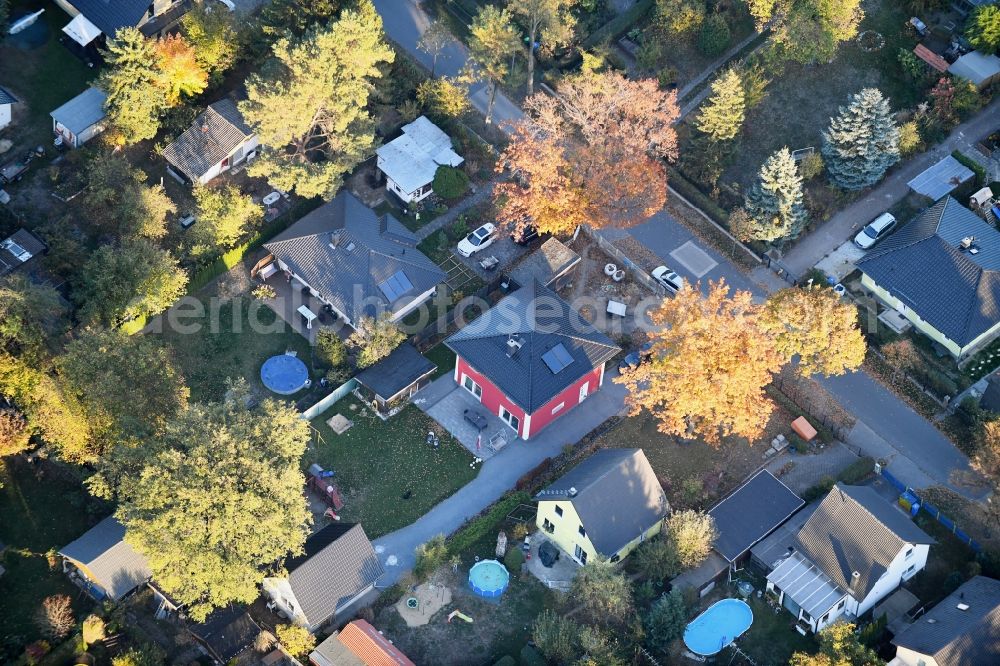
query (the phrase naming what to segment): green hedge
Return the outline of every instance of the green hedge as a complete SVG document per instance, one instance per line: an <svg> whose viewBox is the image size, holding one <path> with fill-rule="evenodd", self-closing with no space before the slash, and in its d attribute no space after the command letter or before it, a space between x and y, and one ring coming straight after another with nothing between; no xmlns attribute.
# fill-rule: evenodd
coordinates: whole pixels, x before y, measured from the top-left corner
<svg viewBox="0 0 1000 666"><path fill-rule="evenodd" d="M637 22L653 9L656 0L639 0L632 8L620 14L590 35L581 45L584 50L589 49L605 41L612 41L624 34Z"/></svg>
<svg viewBox="0 0 1000 666"><path fill-rule="evenodd" d="M450 554L457 555L462 553L489 533L493 532L498 524L515 508L520 504L531 502L531 496L526 492L516 492L504 496L483 513L469 521L448 539L448 549Z"/></svg>
<svg viewBox="0 0 1000 666"><path fill-rule="evenodd" d="M676 169L668 169L669 178L668 185L719 224L728 229L729 214L714 201L706 195L695 185Z"/></svg>
<svg viewBox="0 0 1000 666"><path fill-rule="evenodd" d="M865 456L860 458L839 473L837 477L838 480L848 485L856 485L860 484L870 476L874 474L874 466L875 462L873 457Z"/></svg>
<svg viewBox="0 0 1000 666"><path fill-rule="evenodd" d="M975 173L975 183L977 187L982 187L986 182L986 169L974 160L965 155L956 149L951 155L959 162L971 170Z"/></svg>

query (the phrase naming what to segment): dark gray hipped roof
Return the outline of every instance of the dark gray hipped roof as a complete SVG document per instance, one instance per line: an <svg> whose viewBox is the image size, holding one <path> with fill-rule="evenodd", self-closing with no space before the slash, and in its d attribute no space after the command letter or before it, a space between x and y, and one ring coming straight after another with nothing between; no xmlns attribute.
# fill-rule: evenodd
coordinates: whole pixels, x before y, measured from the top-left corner
<svg viewBox="0 0 1000 666"><path fill-rule="evenodd" d="M125 27L137 27L142 20L151 4L150 0L72 0L71 4L91 22L95 25L109 38L114 38L118 29Z"/></svg>
<svg viewBox="0 0 1000 666"><path fill-rule="evenodd" d="M488 311L447 339L444 343L477 370L485 375L510 399L530 414L589 372L615 356L621 350L614 342L583 319L574 309L551 290L535 282L531 282L504 298ZM557 371L551 370L546 355L561 345L567 355L557 352L569 363ZM513 339L522 345L515 350L508 342Z"/></svg>
<svg viewBox="0 0 1000 666"><path fill-rule="evenodd" d="M377 581L384 571L361 525L354 523L333 523L311 536L304 545L304 554L285 563L289 573L288 580L300 608L310 625L322 623L332 617L340 605L346 602Z"/></svg>
<svg viewBox="0 0 1000 666"><path fill-rule="evenodd" d="M383 399L391 398L408 387L420 378L435 370L437 366L417 351L411 344L405 342L393 350L391 354L374 365L360 372L356 377L357 381L362 385L370 389Z"/></svg>
<svg viewBox="0 0 1000 666"><path fill-rule="evenodd" d="M714 518L718 536L713 548L730 562L735 561L754 545L773 531L806 503L768 470L762 470L707 512Z"/></svg>
<svg viewBox="0 0 1000 666"><path fill-rule="evenodd" d="M13 104L19 101L8 91L0 86L0 105Z"/></svg>
<svg viewBox="0 0 1000 666"><path fill-rule="evenodd" d="M869 487L844 485L839 482L830 492L798 533L795 547L826 574L835 584L848 591L857 600L865 598L905 544L930 544L934 541L908 517ZM860 575L857 580L852 579L854 571Z"/></svg>
<svg viewBox="0 0 1000 666"><path fill-rule="evenodd" d="M960 346L968 344L1000 322L1000 233L951 197L945 197L866 254L856 265L877 284L914 311L918 316ZM979 251L975 254L959 248L963 238L972 237Z"/></svg>
<svg viewBox="0 0 1000 666"><path fill-rule="evenodd" d="M984 409L994 412L1000 413L1000 374L995 373L989 376L986 389L983 393L979 402L979 406Z"/></svg>
<svg viewBox="0 0 1000 666"><path fill-rule="evenodd" d="M216 610L202 623L189 626L189 631L203 643L216 658L226 663L252 645L261 631L260 627L253 619L244 606L230 606Z"/></svg>
<svg viewBox="0 0 1000 666"><path fill-rule="evenodd" d="M545 286L549 286L554 280L576 266L581 260L580 256L557 239L551 238L546 241L536 250L525 257L509 273L510 277L520 285L527 285L534 279Z"/></svg>
<svg viewBox="0 0 1000 666"><path fill-rule="evenodd" d="M164 149L163 156L171 164L179 169L192 180L197 180L255 134L244 121L235 102L227 97L208 106L205 112L198 116L189 128Z"/></svg>
<svg viewBox="0 0 1000 666"><path fill-rule="evenodd" d="M567 501L573 505L591 542L599 553L610 557L666 516L669 508L665 494L642 449L604 449L596 452L573 468L547 488L539 492L534 499L538 501Z"/></svg>
<svg viewBox="0 0 1000 666"><path fill-rule="evenodd" d="M1000 663L1000 581L982 576L976 576L965 583L915 622L893 638L892 643L930 657L943 666L975 666ZM965 611L957 607L960 603L969 606Z"/></svg>
<svg viewBox="0 0 1000 666"><path fill-rule="evenodd" d="M79 134L106 117L104 106L106 99L106 92L94 87L90 87L65 103L50 113L51 117L75 134Z"/></svg>
<svg viewBox="0 0 1000 666"><path fill-rule="evenodd" d="M113 600L118 600L149 579L151 575L147 560L124 541L125 527L112 516L103 520L80 537L60 550L60 555L85 566L88 571Z"/></svg>
<svg viewBox="0 0 1000 666"><path fill-rule="evenodd" d="M396 312L446 279L446 273L416 248L417 238L391 215L378 216L350 193L342 191L331 201L312 211L264 246L355 323L361 316L377 314L375 303L380 303ZM397 293L394 301L390 302L379 285L401 272L405 275L412 288Z"/></svg>
<svg viewBox="0 0 1000 666"><path fill-rule="evenodd" d="M46 251L46 245L29 231L21 228L9 237L0 242L0 276L5 275Z"/></svg>

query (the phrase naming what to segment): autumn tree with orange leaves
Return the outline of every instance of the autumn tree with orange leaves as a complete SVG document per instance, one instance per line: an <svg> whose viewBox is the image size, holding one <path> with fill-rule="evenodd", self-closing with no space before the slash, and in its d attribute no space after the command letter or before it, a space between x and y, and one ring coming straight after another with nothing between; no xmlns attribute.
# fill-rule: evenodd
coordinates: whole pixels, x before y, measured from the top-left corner
<svg viewBox="0 0 1000 666"><path fill-rule="evenodd" d="M195 49L179 35L167 35L159 40L156 45L159 67L162 77L162 84L165 89L168 105L173 106L179 103L182 97L190 97L202 93L208 84L208 74L196 58Z"/></svg>
<svg viewBox="0 0 1000 666"><path fill-rule="evenodd" d="M679 115L675 93L661 91L654 80L633 81L616 72L582 74L567 80L557 88L558 96L536 95L526 100L527 118L516 126L513 138L498 163L498 170L510 169L516 177L494 189L500 217L516 228L530 223L545 233L567 234L584 222L596 227L626 227L637 224L662 208L667 197L665 161L677 158L677 140L673 125Z"/></svg>
<svg viewBox="0 0 1000 666"><path fill-rule="evenodd" d="M657 329L650 334L652 345L650 361L614 380L629 388L627 403L632 415L647 411L658 419L660 432L683 438L698 438L717 446L724 437L735 435L753 441L762 435L774 407L764 390L778 370L798 356L802 373L841 374L860 365L864 357L864 341L857 326L857 312L848 304L840 301L832 291L817 288L783 290L761 305L754 302L750 292L738 291L730 296L730 288L721 280L710 285L709 293L703 296L698 289L684 288L672 299L667 299L650 316Z"/></svg>

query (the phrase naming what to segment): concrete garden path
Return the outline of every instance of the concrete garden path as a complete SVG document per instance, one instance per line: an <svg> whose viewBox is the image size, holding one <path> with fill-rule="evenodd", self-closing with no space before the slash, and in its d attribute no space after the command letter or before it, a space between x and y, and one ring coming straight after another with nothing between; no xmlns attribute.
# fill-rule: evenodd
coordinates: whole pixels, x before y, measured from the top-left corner
<svg viewBox="0 0 1000 666"><path fill-rule="evenodd" d="M607 371L603 387L587 399L584 403L528 441L515 440L483 464L476 478L409 526L376 539L374 544L387 574L379 582L380 587L389 586L396 582L402 573L412 568L415 562L414 548L439 534L450 535L466 521L483 511L514 486L519 478L542 462L545 458L558 456L565 445L578 443L584 436L624 409L626 389L610 380L618 374L616 369ZM441 395L452 381L451 375L447 375L437 380L414 397L414 402L425 411L430 408L431 399L421 402L421 394ZM395 557L394 565L387 564L391 557Z"/></svg>

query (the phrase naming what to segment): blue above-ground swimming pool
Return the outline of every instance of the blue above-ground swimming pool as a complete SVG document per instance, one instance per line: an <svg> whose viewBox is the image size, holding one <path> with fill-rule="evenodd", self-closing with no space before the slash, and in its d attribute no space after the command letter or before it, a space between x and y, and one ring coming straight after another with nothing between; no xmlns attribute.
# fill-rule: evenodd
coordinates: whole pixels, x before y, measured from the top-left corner
<svg viewBox="0 0 1000 666"><path fill-rule="evenodd" d="M509 580L509 573L503 564L496 560L491 559L478 562L471 569L469 575L469 584L474 593L485 598L495 598L501 596L508 586Z"/></svg>
<svg viewBox="0 0 1000 666"><path fill-rule="evenodd" d="M308 370L305 364L297 357L286 354L282 354L268 359L263 365L260 372L261 380L265 387L274 392L283 395L290 395L304 388L309 379Z"/></svg>
<svg viewBox="0 0 1000 666"><path fill-rule="evenodd" d="M744 601L737 599L724 599L714 604L687 625L683 638L685 644L690 651L703 656L715 655L729 645L750 628L753 620L752 610Z"/></svg>

